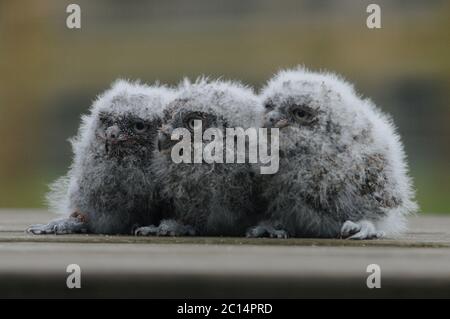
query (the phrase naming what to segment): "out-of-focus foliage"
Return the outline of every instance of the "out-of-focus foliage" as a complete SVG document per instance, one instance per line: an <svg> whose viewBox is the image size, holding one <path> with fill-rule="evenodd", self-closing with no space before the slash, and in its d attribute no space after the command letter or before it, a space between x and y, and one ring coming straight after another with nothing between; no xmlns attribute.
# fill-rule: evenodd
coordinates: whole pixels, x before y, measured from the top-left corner
<svg viewBox="0 0 450 319"><path fill-rule="evenodd" d="M47 183L67 169L71 159L70 147L66 140L76 132L80 115L85 112L96 95L108 87L115 78L122 77L152 82L157 80L174 84L184 76L194 77L202 74L242 80L258 88L278 69L303 64L314 69L324 69L336 71L355 83L359 92L371 98L394 118L405 143L413 176L417 185L419 202L425 212L450 212L450 89L450 2L409 0L375 1L382 7L382 30L368 30L365 25L367 5L374 1L260 0L219 0L115 1L7 0L0 3L0 207L26 207L41 206ZM82 8L82 30L68 30L65 25L67 4L77 2Z"/></svg>

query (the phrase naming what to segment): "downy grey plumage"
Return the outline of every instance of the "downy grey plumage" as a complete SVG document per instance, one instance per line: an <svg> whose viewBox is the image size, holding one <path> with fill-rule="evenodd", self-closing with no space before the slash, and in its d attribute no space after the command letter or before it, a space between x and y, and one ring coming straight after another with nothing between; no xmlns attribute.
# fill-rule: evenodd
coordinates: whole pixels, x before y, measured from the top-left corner
<svg viewBox="0 0 450 319"><path fill-rule="evenodd" d="M202 78L193 83L186 80L179 85L176 99L167 107L159 136L160 150L155 152L153 168L162 198L171 203L171 214L167 210L164 219L159 226L153 225L136 229L136 235L217 235L244 236L246 229L255 222L252 198L254 190L253 174L248 164L236 163L174 163L171 157L171 151L177 142L171 140L172 131L177 128L185 128L194 133L194 120L201 121L203 130L213 127L220 129L225 137L225 128L243 128L256 127L260 121L258 117L262 115L262 107L252 90L236 82L215 81ZM203 140L203 147L210 142Z"/></svg>
<svg viewBox="0 0 450 319"><path fill-rule="evenodd" d="M355 239L366 239L397 235L405 229L405 217L417 210L412 183L409 177L406 160L402 144L391 119L379 110L370 100L359 97L350 84L334 74L311 72L303 68L278 72L262 90L260 97L265 109L265 126L280 128L280 166L277 174L264 176L261 195L268 203L268 207L262 219L267 219L249 230L246 236L253 237L341 237Z"/></svg>
<svg viewBox="0 0 450 319"><path fill-rule="evenodd" d="M158 211L153 194L155 185L150 168L155 147L157 132L161 119L163 108L173 97L173 91L165 86L150 86L118 80L93 103L89 114L82 117L82 122L76 137L71 140L74 155L73 162L67 174L59 179L52 185L48 198L49 210L69 216L53 221L48 224L31 226L28 231L35 234L88 232L103 234L130 234L134 225L145 225L156 221Z"/></svg>

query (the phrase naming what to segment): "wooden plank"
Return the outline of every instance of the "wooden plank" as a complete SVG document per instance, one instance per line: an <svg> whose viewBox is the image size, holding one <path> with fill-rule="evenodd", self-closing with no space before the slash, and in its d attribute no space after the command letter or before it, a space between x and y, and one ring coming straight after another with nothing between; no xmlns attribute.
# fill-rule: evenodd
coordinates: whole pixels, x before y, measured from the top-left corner
<svg viewBox="0 0 450 319"><path fill-rule="evenodd" d="M317 246L344 246L357 247L361 246L394 247L428 247L443 248L450 247L450 217L428 215L414 216L410 218L410 230L400 238L394 239L356 241L329 239L300 239L296 238L284 239L259 239L212 237L145 237L123 236L81 235L54 235L38 236L27 234L24 231L30 224L43 223L59 217L43 210L6 210L2 209L0 213L0 242L24 242L87 243L125 243L146 244L150 243L157 244L213 244L250 245Z"/></svg>
<svg viewBox="0 0 450 319"><path fill-rule="evenodd" d="M442 216L420 216L411 218L411 230L402 238L395 240L356 241L342 240L295 239L282 240L270 239L187 237L180 238L84 235L54 236L34 236L22 232L30 224L50 220L56 216L43 211L31 210L15 211L0 209L0 297L176 297L180 298L209 297L431 297L450 297L450 218ZM82 272L82 289L69 290L66 286L66 266L74 263L80 265ZM366 285L367 274L366 269L369 264L378 264L382 271L382 289L369 290Z"/></svg>

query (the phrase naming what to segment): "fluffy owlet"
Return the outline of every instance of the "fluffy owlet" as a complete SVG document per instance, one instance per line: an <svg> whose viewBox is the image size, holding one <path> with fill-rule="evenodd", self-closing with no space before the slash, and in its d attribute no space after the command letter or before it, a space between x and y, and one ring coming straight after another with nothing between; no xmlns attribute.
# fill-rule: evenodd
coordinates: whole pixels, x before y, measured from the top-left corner
<svg viewBox="0 0 450 319"><path fill-rule="evenodd" d="M333 74L315 73L302 69L279 72L263 89L260 96L265 108L265 127L280 128L280 165L278 173L267 177L263 183L263 197L269 204L265 215L266 221L248 231L247 236L252 237L341 237L355 239L381 238L385 235L393 236L401 232L405 224L405 216L417 210L412 183L409 177L402 144L391 119L380 111L372 102L357 95L352 86Z"/></svg>
<svg viewBox="0 0 450 319"><path fill-rule="evenodd" d="M77 136L71 141L74 155L73 162L68 173L53 184L48 199L51 209L56 212L69 215L69 217L53 221L48 224L31 226L28 231L35 234L87 232L103 234L130 234L133 226L153 223L157 218L157 211L154 196L154 183L150 168L156 143L157 129L160 124L163 108L174 95L170 89L160 86L148 86L119 80L96 100L91 109L89 115L84 116Z"/></svg>
<svg viewBox="0 0 450 319"><path fill-rule="evenodd" d="M195 121L201 122L202 133L209 128L217 128L226 136L225 128L242 128L257 127L262 110L257 97L251 90L237 83L221 81L209 81L205 79L200 79L193 83L186 80L179 86L176 99L167 107L159 135L159 150L155 152L153 167L160 190L160 197L171 203L171 210L165 212L164 219L159 226L142 227L136 230L136 235L223 235L232 236L245 235L245 230L255 222L253 218L254 210L252 199L254 188L253 176L248 163L209 163L202 159L199 163L175 163L172 158L172 151L178 141L170 139L175 128L184 128L194 135ZM211 141L204 138L201 145L205 146Z"/></svg>

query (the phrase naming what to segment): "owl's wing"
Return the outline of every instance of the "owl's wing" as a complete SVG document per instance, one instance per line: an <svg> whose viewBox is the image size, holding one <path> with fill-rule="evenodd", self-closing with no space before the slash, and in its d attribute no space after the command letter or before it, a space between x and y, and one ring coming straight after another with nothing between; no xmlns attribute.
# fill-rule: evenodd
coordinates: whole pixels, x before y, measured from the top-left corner
<svg viewBox="0 0 450 319"><path fill-rule="evenodd" d="M384 208L393 208L398 207L401 203L401 198L393 191L395 190L392 184L392 180L389 179L389 175L386 171L387 166L386 159L383 154L374 154L368 155L365 159L363 174L360 178L361 180L361 186L360 191L362 196L371 196L378 204L378 205Z"/></svg>

